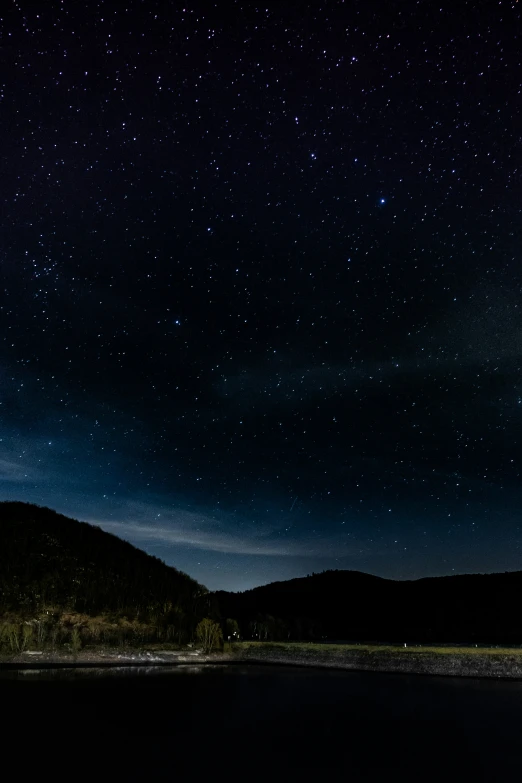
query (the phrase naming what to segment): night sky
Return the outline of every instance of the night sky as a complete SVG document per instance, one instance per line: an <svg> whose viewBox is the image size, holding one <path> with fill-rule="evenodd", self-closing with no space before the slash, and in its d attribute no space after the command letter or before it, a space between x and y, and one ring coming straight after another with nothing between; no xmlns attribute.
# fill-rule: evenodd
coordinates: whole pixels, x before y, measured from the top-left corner
<svg viewBox="0 0 522 783"><path fill-rule="evenodd" d="M111 531L193 576L208 587L240 590L329 568L352 569L397 579L457 573L521 570L522 302L521 14L518 2L430 2L186 2L14 2L3 6L0 81L0 497L37 503Z"/></svg>

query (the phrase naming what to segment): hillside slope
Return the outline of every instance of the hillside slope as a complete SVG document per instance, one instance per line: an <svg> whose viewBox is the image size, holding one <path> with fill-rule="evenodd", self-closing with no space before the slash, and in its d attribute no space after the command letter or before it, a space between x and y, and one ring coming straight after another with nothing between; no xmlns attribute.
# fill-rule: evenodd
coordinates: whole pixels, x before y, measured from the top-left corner
<svg viewBox="0 0 522 783"><path fill-rule="evenodd" d="M208 591L189 576L136 548L129 543L95 526L66 517L48 508L20 502L0 502L0 612L15 611L32 611L50 606L92 615L108 612L114 612L134 617L143 617L166 611L169 607L179 614L193 614Z"/></svg>
<svg viewBox="0 0 522 783"><path fill-rule="evenodd" d="M217 592L216 596L223 616L238 620L243 639L302 640L340 639L358 641L469 642L522 644L522 572L464 575L428 578L412 581L394 581L354 571L328 571L306 577L273 583L240 593Z"/></svg>

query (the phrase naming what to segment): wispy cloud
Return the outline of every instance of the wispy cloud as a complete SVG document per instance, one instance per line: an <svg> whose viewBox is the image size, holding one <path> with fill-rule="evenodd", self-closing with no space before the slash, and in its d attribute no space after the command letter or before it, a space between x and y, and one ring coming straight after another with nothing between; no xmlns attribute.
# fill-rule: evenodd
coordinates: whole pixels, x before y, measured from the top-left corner
<svg viewBox="0 0 522 783"><path fill-rule="evenodd" d="M104 521L98 523L102 528L119 536L131 540L154 541L169 545L183 546L224 553L230 553L248 555L289 555L294 554L288 546L278 546L262 542L248 541L226 533L216 534L194 530L190 531L181 529L177 526L162 526Z"/></svg>
<svg viewBox="0 0 522 783"><path fill-rule="evenodd" d="M247 524L221 513L220 517L181 509L158 513L156 505L147 509L146 504L130 504L136 506L135 513L117 515L128 517L119 521L92 518L87 520L107 531L133 542L151 542L160 543L167 547L174 546L232 554L288 557L329 556L359 556L367 550L365 546L353 540L340 541L338 536L300 536L298 540L282 533L274 526ZM149 521L144 521L143 516L148 516Z"/></svg>
<svg viewBox="0 0 522 783"><path fill-rule="evenodd" d="M419 384L428 370L432 373L463 372L472 362L465 363L458 358L421 352L417 356L401 359L397 358L381 361L359 361L339 363L326 362L319 365L292 365L291 357L280 357L277 361L269 360L265 363L222 379L217 387L217 392L223 399L246 408L262 406L268 408L286 403L307 402L317 398L323 399L352 389L371 388L389 390L389 384L404 382L404 375L418 378Z"/></svg>
<svg viewBox="0 0 522 783"><path fill-rule="evenodd" d="M12 459L0 458L0 481L9 483L10 482L23 482L31 480L36 480L41 477L41 476L35 468L29 466L22 461L17 461Z"/></svg>
<svg viewBox="0 0 522 783"><path fill-rule="evenodd" d="M303 351L293 352L285 349L272 353L249 365L231 371L216 383L215 390L219 397L242 409L306 404L318 398L324 399L350 390L361 389L381 390L386 396L394 386L403 387L406 376L411 389L417 384L420 392L425 386L427 376L433 379L449 374L464 385L472 385L477 377L469 371L496 373L519 379L518 365L522 354L522 328L519 311L519 292L502 289L478 288L462 301L455 300L439 320L425 330L406 333L396 353L380 360L369 358L359 359L356 351L351 358L318 362L308 361Z"/></svg>

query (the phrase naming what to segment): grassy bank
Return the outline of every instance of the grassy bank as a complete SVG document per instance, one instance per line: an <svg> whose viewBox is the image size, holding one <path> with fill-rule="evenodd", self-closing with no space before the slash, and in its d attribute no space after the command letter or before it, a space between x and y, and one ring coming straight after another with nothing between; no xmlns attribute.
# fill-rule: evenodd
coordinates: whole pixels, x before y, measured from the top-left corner
<svg viewBox="0 0 522 783"><path fill-rule="evenodd" d="M499 648L419 646L336 644L243 642L232 645L230 650L237 661L313 666L356 670L475 677L522 678L522 648Z"/></svg>
<svg viewBox="0 0 522 783"><path fill-rule="evenodd" d="M182 649L190 639L189 634L179 632L171 626L157 622L144 622L114 613L95 616L64 610L60 608L51 607L42 612L21 614L12 612L0 616L0 659L16 656L28 651L33 651L48 654L80 653L83 649L137 649L159 647L173 649Z"/></svg>
<svg viewBox="0 0 522 783"><path fill-rule="evenodd" d="M364 644L325 644L310 642L268 642L246 641L230 645L230 650L241 651L274 651L299 652L306 655L319 652L330 654L334 657L340 654L354 652L373 654L397 654L409 656L419 654L452 655L494 655L498 654L505 655L518 655L522 661L522 648L464 646L446 646L412 645L404 647L404 645Z"/></svg>

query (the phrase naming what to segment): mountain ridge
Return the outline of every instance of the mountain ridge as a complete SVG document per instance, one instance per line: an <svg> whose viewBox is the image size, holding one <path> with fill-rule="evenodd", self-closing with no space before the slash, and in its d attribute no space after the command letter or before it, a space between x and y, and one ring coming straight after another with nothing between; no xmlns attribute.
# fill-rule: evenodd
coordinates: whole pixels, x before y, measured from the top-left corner
<svg viewBox="0 0 522 783"><path fill-rule="evenodd" d="M70 518L47 507L16 501L2 501L0 505L0 611L33 611L48 605L90 615L111 612L137 619L164 612L169 605L180 613L189 613L202 597L210 595L208 589L183 572L95 525Z"/></svg>
<svg viewBox="0 0 522 783"><path fill-rule="evenodd" d="M411 580L393 580L359 571L330 570L302 577L268 583L243 592L210 591L189 576L93 524L77 521L43 506L16 501L0 501L0 613L34 613L48 607L92 615L111 615L152 626L157 639L168 638L190 639L196 623L205 616L220 621L225 631L228 619L237 621L240 634L245 639L284 640L364 639L371 640L415 639L420 642L462 639L471 642L522 643L522 570L485 574L455 574Z"/></svg>
<svg viewBox="0 0 522 783"><path fill-rule="evenodd" d="M519 608L522 591L522 571L510 571L491 574L458 574L439 577L424 577L417 580L392 580L358 571L333 570L285 581L271 583L239 593L216 591L215 595L222 614L237 619L241 633L246 638L280 641L287 639L318 641L322 639L395 640L415 639L421 643L453 639L510 643L522 643L522 613Z"/></svg>

